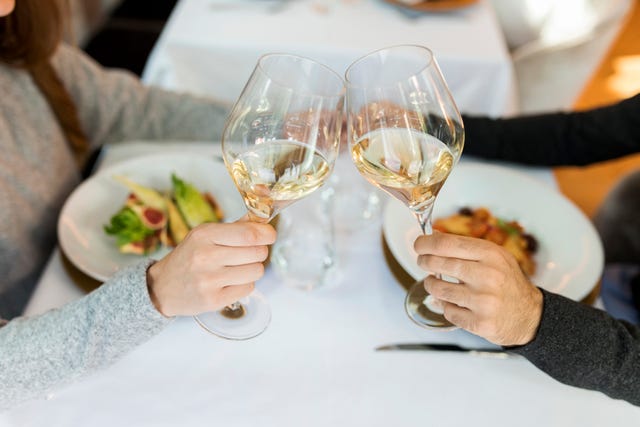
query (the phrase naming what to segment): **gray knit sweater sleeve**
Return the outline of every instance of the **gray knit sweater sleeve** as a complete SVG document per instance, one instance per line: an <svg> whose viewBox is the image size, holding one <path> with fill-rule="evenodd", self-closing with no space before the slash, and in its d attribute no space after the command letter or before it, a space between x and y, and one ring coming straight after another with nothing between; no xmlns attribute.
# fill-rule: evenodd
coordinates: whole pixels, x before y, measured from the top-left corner
<svg viewBox="0 0 640 427"><path fill-rule="evenodd" d="M24 400L45 396L49 391L111 364L127 352L144 342L164 328L171 321L156 310L150 300L146 283L146 271L151 261L145 261L121 271L95 291L80 300L68 304L63 307L29 319L17 318L0 328L0 341L2 345L0 352L0 410L8 408Z"/></svg>
<svg viewBox="0 0 640 427"><path fill-rule="evenodd" d="M535 339L527 345L509 349L522 355L543 371L555 379L566 384L582 388L600 391L613 398L625 400L640 407L640 328L623 321L616 320L603 311L573 301L559 295L543 291L544 301L542 320Z"/></svg>
<svg viewBox="0 0 640 427"><path fill-rule="evenodd" d="M134 140L185 140L220 141L225 120L230 108L229 104L212 99L166 91L162 89L143 85L138 78L129 72L122 70L103 68L80 50L62 44L53 59L54 66L78 107L79 116L93 147L98 147L106 143L115 143Z"/></svg>

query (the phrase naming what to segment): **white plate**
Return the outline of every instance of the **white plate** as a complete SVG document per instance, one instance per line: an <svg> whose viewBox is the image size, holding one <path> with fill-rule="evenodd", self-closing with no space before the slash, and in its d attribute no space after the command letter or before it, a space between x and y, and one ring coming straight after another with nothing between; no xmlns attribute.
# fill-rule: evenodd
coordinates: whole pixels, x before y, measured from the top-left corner
<svg viewBox="0 0 640 427"><path fill-rule="evenodd" d="M226 169L223 162L202 156L172 153L152 155L133 159L119 163L100 171L76 188L64 204L58 223L58 237L60 246L71 262L81 271L98 280L103 281L122 268L140 261L143 257L136 255L119 253L114 238L104 233L103 226L109 223L111 217L122 207L129 192L124 186L113 179L113 175L124 175L141 184L161 190L169 190L171 186L171 173L175 173L183 179L194 184L199 190L210 192L220 204L225 214L225 221L232 221L242 216L246 210L241 198ZM161 250L149 256L158 259L165 255L169 250Z"/></svg>
<svg viewBox="0 0 640 427"><path fill-rule="evenodd" d="M536 273L531 280L542 288L578 301L587 296L599 279L602 273L604 260L602 244L596 231L587 217L571 202L558 192L525 175L505 167L469 162L465 162L457 165L435 201L433 219L453 214L461 207L488 207L494 215L502 218L519 221L527 231L536 237L540 246L535 258L537 262ZM415 218L401 202L392 199L385 208L383 222L384 236L390 250L400 265L416 280L424 277L427 273L416 265L417 255L413 249L413 242L421 232Z"/></svg>

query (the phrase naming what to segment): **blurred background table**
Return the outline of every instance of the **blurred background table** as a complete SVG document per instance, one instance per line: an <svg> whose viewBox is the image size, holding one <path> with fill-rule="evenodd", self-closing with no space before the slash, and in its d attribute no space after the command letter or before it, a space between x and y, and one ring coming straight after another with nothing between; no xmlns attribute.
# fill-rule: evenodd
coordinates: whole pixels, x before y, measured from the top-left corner
<svg viewBox="0 0 640 427"><path fill-rule="evenodd" d="M469 7L444 13L411 14L381 0L320 0L278 1L179 0L147 63L143 76L146 83L217 97L230 102L235 101L260 55L275 51L294 53L317 59L343 75L349 64L369 51L396 44L422 44L433 50L460 109L465 112L497 115L514 113L517 105L517 96L512 64L500 27L490 4L481 0Z"/></svg>

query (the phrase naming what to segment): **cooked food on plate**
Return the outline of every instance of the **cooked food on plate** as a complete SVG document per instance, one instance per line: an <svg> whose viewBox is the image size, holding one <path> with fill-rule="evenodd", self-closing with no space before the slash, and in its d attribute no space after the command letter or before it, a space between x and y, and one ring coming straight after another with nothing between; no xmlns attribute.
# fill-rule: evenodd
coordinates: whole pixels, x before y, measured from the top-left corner
<svg viewBox="0 0 640 427"><path fill-rule="evenodd" d="M443 232L480 238L491 241L502 246L514 255L524 273L531 277L535 272L536 266L534 255L538 249L538 242L535 237L525 231L521 224L517 221L499 218L493 215L488 208L481 207L474 209L467 207L463 207L455 214L448 217L435 219L433 223L433 229Z"/></svg>
<svg viewBox="0 0 640 427"><path fill-rule="evenodd" d="M223 212L212 195L207 192L201 192L192 184L172 174L171 179L172 187L170 191L164 192L141 185L124 176L117 176L113 178L128 188L130 192L123 207L111 217L109 224L104 226L104 231L109 235L115 237L117 245L121 253L130 253L142 255L153 253L162 246L174 247L185 238L189 230L205 222L221 222L223 218Z"/></svg>

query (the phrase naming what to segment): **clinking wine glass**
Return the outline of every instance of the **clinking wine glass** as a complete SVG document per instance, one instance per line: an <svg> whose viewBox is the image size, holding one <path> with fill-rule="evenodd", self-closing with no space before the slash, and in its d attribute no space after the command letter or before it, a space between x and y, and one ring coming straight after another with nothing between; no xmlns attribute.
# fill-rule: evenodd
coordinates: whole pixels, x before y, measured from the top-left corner
<svg viewBox="0 0 640 427"><path fill-rule="evenodd" d="M342 77L325 66L310 59L294 55L273 53L261 57L226 121L222 139L222 148L225 164L245 203L250 220L263 223L269 222L284 208L318 189L329 176L338 153L344 100L344 83ZM251 295L219 311L199 314L195 318L204 329L223 338L240 340L254 337L266 330L271 318L269 304L261 293L254 291Z"/></svg>
<svg viewBox="0 0 640 427"><path fill-rule="evenodd" d="M431 217L436 197L460 156L464 145L464 131L461 117L432 52L423 46L401 45L375 51L355 61L346 72L348 137L352 158L360 173L369 181L405 204L416 217L424 234L432 234ZM438 302L425 291L422 279L411 286L405 301L405 309L410 318L421 327L445 330L456 328L442 314Z"/></svg>

